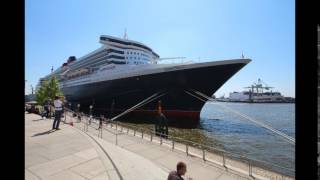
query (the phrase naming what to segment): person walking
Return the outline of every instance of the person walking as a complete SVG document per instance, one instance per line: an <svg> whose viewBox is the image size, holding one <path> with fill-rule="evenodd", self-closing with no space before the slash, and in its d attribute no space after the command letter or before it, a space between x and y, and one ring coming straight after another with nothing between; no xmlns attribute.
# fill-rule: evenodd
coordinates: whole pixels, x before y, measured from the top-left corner
<svg viewBox="0 0 320 180"><path fill-rule="evenodd" d="M104 115L100 115L99 121L99 125L97 130L101 129L103 124L102 124L105 118Z"/></svg>
<svg viewBox="0 0 320 180"><path fill-rule="evenodd" d="M44 112L43 116L48 119L49 117L49 102L47 101L44 106Z"/></svg>
<svg viewBox="0 0 320 180"><path fill-rule="evenodd" d="M53 128L51 129L54 129L59 130L59 126L61 118L62 108L62 102L59 97L60 96L56 96L54 101L55 115L54 121L53 124Z"/></svg>
<svg viewBox="0 0 320 180"><path fill-rule="evenodd" d="M185 180L181 177L184 176L187 171L187 167L185 163L183 162L178 162L177 166L176 167L176 171L171 171L168 176L167 180ZM188 180L193 180L190 178L188 178Z"/></svg>

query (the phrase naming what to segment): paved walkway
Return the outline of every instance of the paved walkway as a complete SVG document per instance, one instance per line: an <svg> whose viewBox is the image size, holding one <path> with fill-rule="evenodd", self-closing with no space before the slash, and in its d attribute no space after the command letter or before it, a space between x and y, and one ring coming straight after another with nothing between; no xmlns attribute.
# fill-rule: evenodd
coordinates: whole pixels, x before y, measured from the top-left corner
<svg viewBox="0 0 320 180"><path fill-rule="evenodd" d="M49 119L43 120L37 115L31 114L25 114L26 127L25 138L25 175L26 179L66 179L70 180L75 179L126 179L131 180L150 179L166 179L169 172L175 169L178 161L186 162L188 171L186 176L198 180L204 179L221 180L249 179L249 177L238 173L227 171L223 168L204 162L200 158L192 156L186 156L186 154L177 150L172 151L170 148L136 137L121 133L115 136L116 132L113 128L106 128L102 134L102 138L98 138L99 134L94 123L88 127L88 131L83 132L84 125L81 123L76 123L72 126L61 122L60 126L61 130L55 131L50 131L53 121ZM67 121L75 121L68 117Z"/></svg>
<svg viewBox="0 0 320 180"><path fill-rule="evenodd" d="M101 140L95 136L91 136L71 126L61 123L60 130L51 131L52 123L51 119L43 120L37 115L31 114L25 114L26 125L25 142L26 146L25 151L25 175L26 179L63 179L74 180L91 179L95 180L106 179L166 179L167 173L150 161L144 158L122 148Z"/></svg>

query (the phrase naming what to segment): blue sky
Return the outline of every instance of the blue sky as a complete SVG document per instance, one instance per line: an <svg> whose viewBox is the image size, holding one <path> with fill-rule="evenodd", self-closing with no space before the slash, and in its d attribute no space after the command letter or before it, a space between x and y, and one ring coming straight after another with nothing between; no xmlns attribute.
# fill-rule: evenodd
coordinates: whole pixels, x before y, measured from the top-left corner
<svg viewBox="0 0 320 180"><path fill-rule="evenodd" d="M214 95L219 96L223 95L228 96L231 91L242 91L244 87L250 85L259 78L285 95L295 97L295 5L293 0L226 0L220 1L214 0L112 0L37 0L26 0L25 5L25 66L26 92L31 93L31 84L35 87L39 79L50 72L51 66L55 68L61 66L69 56L74 55L80 57L100 47L99 36L103 34L122 37L126 27L129 39L141 42L149 46L162 57L171 57L182 56L195 61L212 61L236 58L240 58L243 51L245 57L251 58L252 62L247 65L221 87Z"/></svg>

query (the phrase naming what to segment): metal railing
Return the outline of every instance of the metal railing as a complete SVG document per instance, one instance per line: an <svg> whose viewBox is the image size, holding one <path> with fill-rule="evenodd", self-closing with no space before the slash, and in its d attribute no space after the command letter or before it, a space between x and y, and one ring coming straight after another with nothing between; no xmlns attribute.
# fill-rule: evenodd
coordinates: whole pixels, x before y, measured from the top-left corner
<svg viewBox="0 0 320 180"><path fill-rule="evenodd" d="M140 136L142 140L147 140L154 143L159 143L159 145L169 147L172 151L177 150L186 153L187 156L197 157L202 159L205 162L212 163L221 167L248 175L248 176L257 178L257 176L261 176L280 179L290 179L294 178L295 174L295 170L255 159L246 157L246 156L233 153L217 148L201 144L178 137L162 134L157 132L160 136L155 135L156 133L153 129L149 129L143 128L137 126L125 124L121 124L117 121L113 121L107 120L102 123L102 127L99 128L99 117L89 117L85 115L80 113L81 119L80 123L83 123L83 127L82 130L87 132L89 127L97 128L98 132L98 137L102 138L102 131L105 130L114 135L115 135L115 144L118 145L119 141L118 134L126 134L131 136L136 137ZM67 115L67 111L73 113L80 114L67 109L65 112L65 119ZM108 127L116 131L115 132L109 131ZM236 163L238 167L234 166ZM98 127L93 126L94 124ZM89 125L89 120L91 122Z"/></svg>

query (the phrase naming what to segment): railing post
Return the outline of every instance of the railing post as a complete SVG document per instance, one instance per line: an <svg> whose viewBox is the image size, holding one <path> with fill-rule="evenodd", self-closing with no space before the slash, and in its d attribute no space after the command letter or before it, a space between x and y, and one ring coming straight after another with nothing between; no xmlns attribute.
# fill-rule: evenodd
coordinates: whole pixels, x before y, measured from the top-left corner
<svg viewBox="0 0 320 180"><path fill-rule="evenodd" d="M85 133L86 129L86 122L84 120L83 126L83 130Z"/></svg>
<svg viewBox="0 0 320 180"><path fill-rule="evenodd" d="M116 145L118 145L118 133L116 131Z"/></svg>
<svg viewBox="0 0 320 180"><path fill-rule="evenodd" d="M186 153L188 157L188 144L186 144Z"/></svg>
<svg viewBox="0 0 320 180"><path fill-rule="evenodd" d="M66 123L66 114L67 114L66 110L64 110L65 114L65 118L64 123Z"/></svg>
<svg viewBox="0 0 320 180"><path fill-rule="evenodd" d="M86 128L86 132L88 132L88 128L89 124L87 124ZM90 120L91 120L91 119L90 118ZM88 123L89 123L89 122L88 121Z"/></svg>
<svg viewBox="0 0 320 180"><path fill-rule="evenodd" d="M249 176L252 177L252 164L250 160L248 161L249 169Z"/></svg>
<svg viewBox="0 0 320 180"><path fill-rule="evenodd" d="M205 150L203 146L202 149L203 160L206 161L205 156Z"/></svg>
<svg viewBox="0 0 320 180"><path fill-rule="evenodd" d="M175 143L173 139L172 140L172 150L174 150Z"/></svg>

